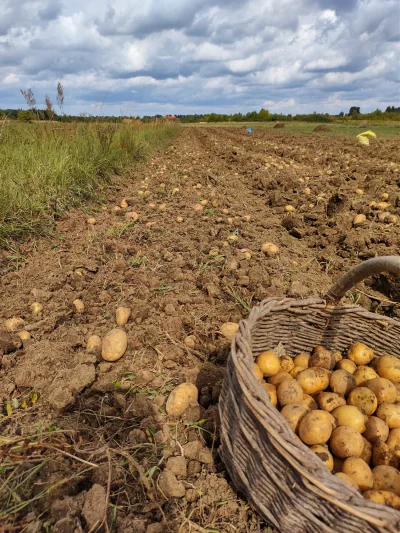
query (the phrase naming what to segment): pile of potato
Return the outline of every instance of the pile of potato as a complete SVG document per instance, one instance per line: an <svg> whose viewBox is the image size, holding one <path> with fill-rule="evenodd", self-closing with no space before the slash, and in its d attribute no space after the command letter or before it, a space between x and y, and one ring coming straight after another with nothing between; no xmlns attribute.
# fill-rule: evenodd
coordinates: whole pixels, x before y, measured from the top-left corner
<svg viewBox="0 0 400 533"><path fill-rule="evenodd" d="M338 352L332 352L322 346L316 346L311 353L300 353L293 358L286 355L279 357L272 351L265 351L258 356L254 365L255 374L262 381L272 403L280 412L296 435L320 458L332 473L362 493L365 498L400 510L400 359L392 355L376 356L371 348L358 341L348 349L346 357Z"/></svg>

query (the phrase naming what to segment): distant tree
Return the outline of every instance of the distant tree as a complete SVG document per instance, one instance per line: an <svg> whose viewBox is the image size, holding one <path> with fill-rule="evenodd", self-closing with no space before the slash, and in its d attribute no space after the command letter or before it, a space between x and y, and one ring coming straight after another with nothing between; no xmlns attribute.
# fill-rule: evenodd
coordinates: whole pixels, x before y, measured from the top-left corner
<svg viewBox="0 0 400 533"><path fill-rule="evenodd" d="M33 118L31 110L19 110L17 116L17 120L25 122L31 122L32 118Z"/></svg>
<svg viewBox="0 0 400 533"><path fill-rule="evenodd" d="M343 111L339 113L338 116L339 117L343 117L344 116L344 112Z"/></svg>
<svg viewBox="0 0 400 533"><path fill-rule="evenodd" d="M266 121L270 120L270 114L268 110L262 108L259 112L258 117L260 121Z"/></svg>
<svg viewBox="0 0 400 533"><path fill-rule="evenodd" d="M349 111L348 116L352 116L353 117L361 114L360 109L360 107L352 106Z"/></svg>
<svg viewBox="0 0 400 533"><path fill-rule="evenodd" d="M57 88L57 93L56 100L61 112L61 114L63 114L64 98L64 90L62 84L59 82L58 81Z"/></svg>

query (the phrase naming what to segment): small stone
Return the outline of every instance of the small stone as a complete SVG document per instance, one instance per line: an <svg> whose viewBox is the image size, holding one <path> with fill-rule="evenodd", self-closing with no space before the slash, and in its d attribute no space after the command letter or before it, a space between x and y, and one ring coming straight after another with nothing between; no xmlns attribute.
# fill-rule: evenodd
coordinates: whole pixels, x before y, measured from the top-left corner
<svg viewBox="0 0 400 533"><path fill-rule="evenodd" d="M167 304L165 307L165 313L169 315L173 315L176 311L174 306L172 305L174 304Z"/></svg>
<svg viewBox="0 0 400 533"><path fill-rule="evenodd" d="M187 468L186 459L182 456L178 456L176 457L171 457L167 460L166 467L169 470L178 478L185 478L187 473Z"/></svg>
<svg viewBox="0 0 400 533"><path fill-rule="evenodd" d="M184 452L184 455L186 458L194 460L199 458L199 455L202 448L203 447L200 441L196 440L195 440L186 444L182 447Z"/></svg>
<svg viewBox="0 0 400 533"><path fill-rule="evenodd" d="M199 456L199 461L202 463L208 464L212 464L214 463L211 451L206 448L204 448L200 451Z"/></svg>
<svg viewBox="0 0 400 533"><path fill-rule="evenodd" d="M147 438L145 432L140 429L136 428L132 430L131 430L128 435L127 437L127 441L133 444L142 444L147 442Z"/></svg>
<svg viewBox="0 0 400 533"><path fill-rule="evenodd" d="M51 531L53 533L74 533L75 529L75 525L76 521L75 518L70 515L67 515L67 516L58 521L52 528Z"/></svg>
<svg viewBox="0 0 400 533"><path fill-rule="evenodd" d="M187 470L188 474L188 476L190 476L194 474L197 474L201 472L201 464L199 461L195 460L190 460L192 461L189 461Z"/></svg>
<svg viewBox="0 0 400 533"><path fill-rule="evenodd" d="M294 281L291 285L289 292L290 297L291 296L303 298L307 296L308 295L310 291L308 287L299 281Z"/></svg>
<svg viewBox="0 0 400 533"><path fill-rule="evenodd" d="M154 378L154 374L150 371L146 370L139 370L136 374L136 380L135 382L137 386L142 387L146 386L147 385L151 382L152 382Z"/></svg>
<svg viewBox="0 0 400 533"><path fill-rule="evenodd" d="M168 498L176 497L177 498L182 498L185 494L185 489L182 483L178 481L176 477L172 471L165 469L158 479L158 484L160 489L164 495Z"/></svg>
<svg viewBox="0 0 400 533"><path fill-rule="evenodd" d="M94 484L87 494L82 510L82 514L86 521L88 528L91 529L100 524L103 518L106 511L106 492L104 488L100 485Z"/></svg>
<svg viewBox="0 0 400 533"><path fill-rule="evenodd" d="M186 492L185 499L190 503L197 501L199 498L199 492L195 489L188 489Z"/></svg>
<svg viewBox="0 0 400 533"><path fill-rule="evenodd" d="M0 356L3 355L14 352L17 348L11 336L8 332L4 330L0 330Z"/></svg>

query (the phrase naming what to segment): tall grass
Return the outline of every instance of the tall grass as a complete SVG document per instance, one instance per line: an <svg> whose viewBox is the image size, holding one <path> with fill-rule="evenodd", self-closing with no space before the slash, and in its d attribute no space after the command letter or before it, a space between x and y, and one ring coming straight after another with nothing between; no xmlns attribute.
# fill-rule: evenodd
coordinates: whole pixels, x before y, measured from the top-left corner
<svg viewBox="0 0 400 533"><path fill-rule="evenodd" d="M78 205L92 195L100 185L108 180L112 172L119 172L135 162L144 160L151 150L163 146L171 140L177 132L177 125L158 123L146 125L137 124L81 123L59 123L53 122L24 124L9 122L0 127L0 246L6 246L10 240L21 236L29 232L42 232L47 229L55 217L69 207Z"/></svg>

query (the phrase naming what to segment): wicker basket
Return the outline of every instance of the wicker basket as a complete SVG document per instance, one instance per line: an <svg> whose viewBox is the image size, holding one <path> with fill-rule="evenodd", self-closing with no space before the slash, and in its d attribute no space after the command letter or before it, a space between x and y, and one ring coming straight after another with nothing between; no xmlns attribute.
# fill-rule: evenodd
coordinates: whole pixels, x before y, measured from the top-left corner
<svg viewBox="0 0 400 533"><path fill-rule="evenodd" d="M339 533L400 532L400 512L365 499L346 483L331 474L317 456L299 441L277 409L273 407L265 390L253 373L254 360L261 351L275 348L281 341L288 355L311 351L314 346L322 344L333 350L343 351L354 341L362 341L375 349L378 354L386 352L400 357L400 322L369 312L358 306L336 304L353 285L375 273L388 272L400 275L400 258L388 256L369 260L356 267L335 284L324 299L268 298L252 310L247 320L241 321L239 332L233 341L220 401L221 435L221 455L236 488L248 499L263 518L283 533Z"/></svg>

